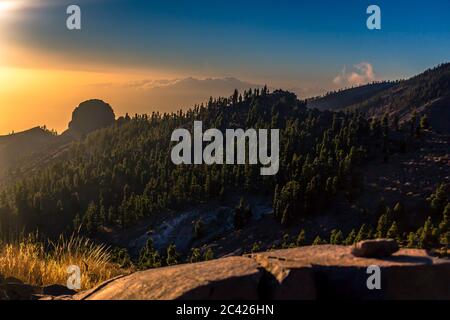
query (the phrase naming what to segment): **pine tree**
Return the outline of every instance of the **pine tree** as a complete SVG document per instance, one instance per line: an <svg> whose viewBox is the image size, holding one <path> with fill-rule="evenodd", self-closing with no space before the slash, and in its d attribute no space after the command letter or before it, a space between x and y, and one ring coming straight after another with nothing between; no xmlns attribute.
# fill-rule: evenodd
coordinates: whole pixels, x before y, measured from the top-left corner
<svg viewBox="0 0 450 320"><path fill-rule="evenodd" d="M201 261L201 253L199 248L191 248L191 254L189 260L190 263L196 263Z"/></svg>
<svg viewBox="0 0 450 320"><path fill-rule="evenodd" d="M412 232L411 231L408 235L407 240L407 247L409 248L413 248L417 247L418 243L418 239L416 233Z"/></svg>
<svg viewBox="0 0 450 320"><path fill-rule="evenodd" d="M176 246L173 244L171 244L167 249L166 264L169 266L178 264L179 255L176 250Z"/></svg>
<svg viewBox="0 0 450 320"><path fill-rule="evenodd" d="M111 260L112 262L117 264L122 268L129 268L133 266L133 264L130 256L126 248L121 248L115 247L111 252Z"/></svg>
<svg viewBox="0 0 450 320"><path fill-rule="evenodd" d="M381 215L378 221L375 237L378 238L384 238L386 235L389 227L388 222L387 214L382 214L384 215Z"/></svg>
<svg viewBox="0 0 450 320"><path fill-rule="evenodd" d="M283 237L283 241L281 246L283 250L284 249L289 248L290 243L289 234L284 234Z"/></svg>
<svg viewBox="0 0 450 320"><path fill-rule="evenodd" d="M345 240L344 244L346 245L350 245L354 244L357 236L355 229L352 229L351 232L350 232Z"/></svg>
<svg viewBox="0 0 450 320"><path fill-rule="evenodd" d="M296 240L296 245L300 247L301 246L305 245L305 231L303 228L299 233Z"/></svg>
<svg viewBox="0 0 450 320"><path fill-rule="evenodd" d="M153 245L153 241L150 237L147 241L145 246L141 249L138 261L138 265L140 269L143 269L156 268L161 266L161 260L158 251L154 249Z"/></svg>
<svg viewBox="0 0 450 320"><path fill-rule="evenodd" d="M252 246L251 253L256 253L261 251L261 242L254 242Z"/></svg>
<svg viewBox="0 0 450 320"><path fill-rule="evenodd" d="M355 238L354 243L357 243L364 240L368 239L368 232L366 224L363 224L360 228Z"/></svg>
<svg viewBox="0 0 450 320"><path fill-rule="evenodd" d="M387 232L387 238L392 239L397 239L399 238L399 234L398 230L397 223L394 221L391 226Z"/></svg>
<svg viewBox="0 0 450 320"><path fill-rule="evenodd" d="M342 243L343 241L343 235L341 231L335 229L331 231L330 238L330 244L334 245L338 245Z"/></svg>
<svg viewBox="0 0 450 320"><path fill-rule="evenodd" d="M430 202L430 205L431 209L435 215L440 215L443 211L448 203L449 200L448 195L447 185L443 183L443 184L439 185L434 194L429 198Z"/></svg>
<svg viewBox="0 0 450 320"><path fill-rule="evenodd" d="M214 253L211 247L209 248L208 248L204 254L204 261L208 261L214 259Z"/></svg>
<svg viewBox="0 0 450 320"><path fill-rule="evenodd" d="M326 241L324 240L322 240L320 236L317 236L314 240L312 245L319 245L326 244Z"/></svg>
<svg viewBox="0 0 450 320"><path fill-rule="evenodd" d="M449 216L447 212L446 211L448 210L445 210L443 216L443 217L439 225L439 230L441 234L445 234L446 232L450 231L450 225Z"/></svg>
<svg viewBox="0 0 450 320"><path fill-rule="evenodd" d="M436 242L435 240L436 232L430 217L428 217L423 226L418 233L419 235L419 247L422 248L427 249L431 247Z"/></svg>
<svg viewBox="0 0 450 320"><path fill-rule="evenodd" d="M235 105L238 103L239 93L237 89L235 89L233 94L232 97L232 104Z"/></svg>

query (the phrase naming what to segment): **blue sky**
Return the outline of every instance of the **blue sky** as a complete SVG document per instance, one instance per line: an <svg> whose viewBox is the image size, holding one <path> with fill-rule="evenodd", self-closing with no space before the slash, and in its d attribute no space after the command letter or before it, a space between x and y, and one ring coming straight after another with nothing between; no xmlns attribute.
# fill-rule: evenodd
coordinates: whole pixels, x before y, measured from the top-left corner
<svg viewBox="0 0 450 320"><path fill-rule="evenodd" d="M57 5L30 9L27 19L23 19L15 25L14 36L16 41L34 48L62 53L69 59L76 61L128 66L165 68L188 74L204 74L220 76L233 76L258 79L264 77L297 81L312 79L323 81L331 79L345 66L349 68L362 61L371 63L378 77L387 78L411 75L436 64L448 60L450 51L450 1L307 1L273 1L269 0L249 1L198 1L85 0L71 1L61 0L52 2ZM78 3L82 10L82 32L70 32L63 27L66 16L61 13L67 3ZM371 4L378 4L382 11L382 31L371 31L366 28L366 7Z"/></svg>

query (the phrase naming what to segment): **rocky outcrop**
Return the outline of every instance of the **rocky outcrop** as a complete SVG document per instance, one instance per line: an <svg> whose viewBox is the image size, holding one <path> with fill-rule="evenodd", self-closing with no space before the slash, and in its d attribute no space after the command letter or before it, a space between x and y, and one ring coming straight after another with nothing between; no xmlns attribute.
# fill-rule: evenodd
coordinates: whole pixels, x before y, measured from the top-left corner
<svg viewBox="0 0 450 320"><path fill-rule="evenodd" d="M75 137L80 137L98 129L112 125L115 121L115 115L111 106L107 103L101 100L93 99L81 103L72 113L72 119L69 124L69 129L62 135L69 135Z"/></svg>
<svg viewBox="0 0 450 320"><path fill-rule="evenodd" d="M262 273L258 265L253 259L242 257L230 257L206 262L175 266L139 272L107 282L92 290L76 295L74 299L103 300L130 300L181 299L186 300L209 299L236 299L251 300L259 298L258 286L261 281Z"/></svg>
<svg viewBox="0 0 450 320"><path fill-rule="evenodd" d="M284 300L291 299L450 299L450 260L430 256L425 250L409 249L401 249L388 258L367 258L357 257L352 254L353 247L341 246L323 245L297 248L253 254L240 257L230 257L202 263L181 265L144 271L113 279L89 291L76 294L72 299L85 300L105 300L118 299L149 300L158 299L162 300L177 299L197 300L210 299L241 299L245 300L266 299ZM368 278L373 274L367 268L374 265L379 267L381 289L369 289L367 285Z"/></svg>

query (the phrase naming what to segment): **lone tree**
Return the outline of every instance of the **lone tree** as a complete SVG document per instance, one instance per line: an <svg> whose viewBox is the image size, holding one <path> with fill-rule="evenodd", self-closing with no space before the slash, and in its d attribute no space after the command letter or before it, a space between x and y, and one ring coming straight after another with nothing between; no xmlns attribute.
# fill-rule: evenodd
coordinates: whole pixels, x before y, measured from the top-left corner
<svg viewBox="0 0 450 320"><path fill-rule="evenodd" d="M166 264L169 266L178 264L179 255L176 250L176 246L173 244L171 244L167 249L167 250Z"/></svg>
<svg viewBox="0 0 450 320"><path fill-rule="evenodd" d="M213 248L208 248L204 254L204 260L207 261L214 259L214 253L212 249Z"/></svg>
<svg viewBox="0 0 450 320"><path fill-rule="evenodd" d="M190 263L194 263L202 261L201 260L201 253L199 248L192 248L191 250L191 254L189 260Z"/></svg>
<svg viewBox="0 0 450 320"><path fill-rule="evenodd" d="M153 241L150 237L147 241L146 245L141 249L138 262L138 267L141 269L146 269L160 267L161 265L161 258L158 251L154 249L153 245Z"/></svg>
<svg viewBox="0 0 450 320"><path fill-rule="evenodd" d="M303 228L299 233L296 240L296 244L297 246L301 246L305 245L305 241L306 237L305 235L305 231Z"/></svg>

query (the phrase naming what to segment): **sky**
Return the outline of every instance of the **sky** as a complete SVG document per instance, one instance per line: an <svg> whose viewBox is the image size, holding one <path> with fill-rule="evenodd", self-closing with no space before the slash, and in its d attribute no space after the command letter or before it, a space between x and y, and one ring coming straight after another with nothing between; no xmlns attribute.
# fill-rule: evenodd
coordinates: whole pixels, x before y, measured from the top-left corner
<svg viewBox="0 0 450 320"><path fill-rule="evenodd" d="M100 98L110 103L118 114L151 112L155 110L172 111L205 101L211 95L231 95L233 86L241 90L247 87L267 84L271 88L281 88L294 91L302 98L324 93L329 90L380 80L406 78L450 59L450 0L407 1L401 0L354 1L220 0L146 0L0 0L0 135L23 130L39 125L45 125L60 132L66 128L73 110L80 102L92 98ZM66 26L66 10L69 4L77 4L81 9L81 30L68 30ZM376 3L381 9L381 30L370 30L366 27L367 7Z"/></svg>

